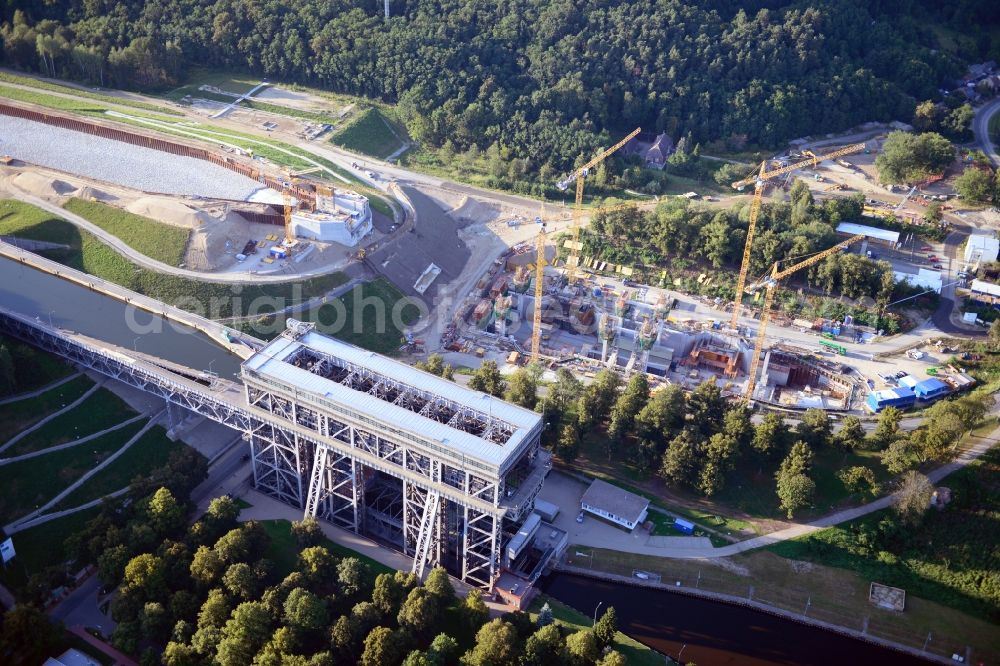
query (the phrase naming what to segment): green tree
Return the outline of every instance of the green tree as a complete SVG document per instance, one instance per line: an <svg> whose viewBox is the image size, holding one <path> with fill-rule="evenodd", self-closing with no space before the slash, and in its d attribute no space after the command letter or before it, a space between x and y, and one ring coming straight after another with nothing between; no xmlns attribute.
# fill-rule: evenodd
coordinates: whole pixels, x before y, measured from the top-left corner
<svg viewBox="0 0 1000 666"><path fill-rule="evenodd" d="M651 394L648 401L635 417L635 425L638 436L665 442L673 438L684 424L686 403L686 399L682 388L676 384L672 384Z"/></svg>
<svg viewBox="0 0 1000 666"><path fill-rule="evenodd" d="M942 204L938 202L932 202L927 207L924 213L923 218L924 222L929 225L935 226L940 224L943 217Z"/></svg>
<svg viewBox="0 0 1000 666"><path fill-rule="evenodd" d="M397 617L400 627L404 628L419 639L429 638L438 621L440 607L438 598L432 595L424 586L412 589L401 607Z"/></svg>
<svg viewBox="0 0 1000 666"><path fill-rule="evenodd" d="M0 627L0 652L14 664L21 664L25 666L42 663L62 641L62 629L50 623L48 616L36 607L26 604L19 604L3 614L3 621Z"/></svg>
<svg viewBox="0 0 1000 666"><path fill-rule="evenodd" d="M473 374L468 384L469 388L475 391L483 392L496 397L502 397L506 390L506 383L503 379L500 373L496 362L491 360L485 360Z"/></svg>
<svg viewBox="0 0 1000 666"><path fill-rule="evenodd" d="M579 429L577 423L571 422L565 424L561 429L559 438L555 448L555 452L559 457L568 462L574 460L579 451L580 441Z"/></svg>
<svg viewBox="0 0 1000 666"><path fill-rule="evenodd" d="M368 566L356 557L345 557L338 562L337 567L337 581L340 594L350 599L355 597L365 588L365 580L368 575Z"/></svg>
<svg viewBox="0 0 1000 666"><path fill-rule="evenodd" d="M469 590L461 608L461 613L463 622L470 631L478 631L489 618L489 612L482 598L482 594L480 590L475 587Z"/></svg>
<svg viewBox="0 0 1000 666"><path fill-rule="evenodd" d="M785 450L791 437L791 434L781 415L773 412L767 412L764 416L762 422L756 426L751 444L751 448L766 457L770 457Z"/></svg>
<svg viewBox="0 0 1000 666"><path fill-rule="evenodd" d="M225 563L219 555L212 549L206 546L200 546L195 553L190 568L191 577L197 582L204 586L209 586L219 581L226 568Z"/></svg>
<svg viewBox="0 0 1000 666"><path fill-rule="evenodd" d="M709 437L721 429L726 406L726 402L721 393L721 389L713 381L704 381L692 391L688 399L688 412L692 426L705 438Z"/></svg>
<svg viewBox="0 0 1000 666"><path fill-rule="evenodd" d="M299 548L306 548L320 545L325 538L318 520L314 517L307 517L300 521L292 521L291 526L291 531Z"/></svg>
<svg viewBox="0 0 1000 666"><path fill-rule="evenodd" d="M519 367L509 378L505 395L505 400L529 409L534 409L537 401L538 374L535 370L536 366Z"/></svg>
<svg viewBox="0 0 1000 666"><path fill-rule="evenodd" d="M788 472L777 474L777 493L780 500L780 507L787 512L787 518L792 519L796 511L809 505L815 492L815 484L805 473L793 473Z"/></svg>
<svg viewBox="0 0 1000 666"><path fill-rule="evenodd" d="M390 628L380 626L374 628L367 636L364 641L364 646L360 661L360 666L395 666L401 663L406 653L405 643Z"/></svg>
<svg viewBox="0 0 1000 666"><path fill-rule="evenodd" d="M922 463L925 459L923 450L917 435L915 433L908 437L895 438L881 453L881 461L890 473L897 474L913 468Z"/></svg>
<svg viewBox="0 0 1000 666"><path fill-rule="evenodd" d="M565 642L557 625L549 624L539 629L526 639L523 661L524 666L553 666L565 663L567 656Z"/></svg>
<svg viewBox="0 0 1000 666"><path fill-rule="evenodd" d="M850 493L874 496L877 492L878 488L878 484L874 473L871 468L864 466L853 466L849 468L841 470L837 474L838 478Z"/></svg>
<svg viewBox="0 0 1000 666"><path fill-rule="evenodd" d="M700 473L698 478L697 487L703 495L710 496L722 489L726 476L734 467L738 452L738 446L734 439L721 432L712 436L704 450L704 456Z"/></svg>
<svg viewBox="0 0 1000 666"><path fill-rule="evenodd" d="M207 596L198 614L198 628L209 627L215 627L221 629L231 614L232 608L228 599L223 590L216 588L209 591Z"/></svg>
<svg viewBox="0 0 1000 666"><path fill-rule="evenodd" d="M309 591L301 588L296 588L290 592L284 604L284 618L287 623L305 631L316 631L327 625L328 611L325 603L321 598Z"/></svg>
<svg viewBox="0 0 1000 666"><path fill-rule="evenodd" d="M551 608L547 602L545 602L538 613L536 623L539 628L547 626L554 622L554 616Z"/></svg>
<svg viewBox="0 0 1000 666"><path fill-rule="evenodd" d="M992 200L994 196L994 191L992 179L988 170L982 169L977 166L968 166L954 182L955 189L963 200L978 203L986 203Z"/></svg>
<svg viewBox="0 0 1000 666"><path fill-rule="evenodd" d="M175 530L183 524L184 518L184 511L178 504L170 490L166 488L159 488L150 499L146 513L150 524L159 535L165 535Z"/></svg>
<svg viewBox="0 0 1000 666"><path fill-rule="evenodd" d="M684 430L670 442L663 456L659 472L662 477L669 483L678 485L683 484L693 485L695 472L697 468L696 450L690 431Z"/></svg>
<svg viewBox="0 0 1000 666"><path fill-rule="evenodd" d="M521 652L517 633L511 624L497 618L483 625L476 634L476 645L462 657L463 666L517 666Z"/></svg>
<svg viewBox="0 0 1000 666"><path fill-rule="evenodd" d="M991 348L995 351L1000 350L1000 317L992 322L988 331L988 338Z"/></svg>
<svg viewBox="0 0 1000 666"><path fill-rule="evenodd" d="M120 544L111 547L103 551L98 558L98 571L101 581L107 586L112 586L117 584L121 579L126 565L129 561L129 552L125 545Z"/></svg>
<svg viewBox="0 0 1000 666"><path fill-rule="evenodd" d="M597 640L599 647L603 649L613 644L618 630L618 624L616 612L614 606L609 606L598 621L594 625L593 632Z"/></svg>
<svg viewBox="0 0 1000 666"><path fill-rule="evenodd" d="M572 664L582 666L593 664L597 660L600 655L600 645L593 631L584 629L570 634L566 639L566 647Z"/></svg>
<svg viewBox="0 0 1000 666"><path fill-rule="evenodd" d="M257 597L260 591L259 588L260 581L254 574L250 566L247 563L239 562L229 566L222 578L223 585L233 596L246 600L251 600Z"/></svg>
<svg viewBox="0 0 1000 666"><path fill-rule="evenodd" d="M832 433L832 425L826 411L821 409L811 408L805 411L796 429L797 437L815 447L821 448L827 445L830 441Z"/></svg>
<svg viewBox="0 0 1000 666"><path fill-rule="evenodd" d="M243 602L234 609L232 615L222 629L215 660L222 666L235 666L249 664L257 653L271 637L273 630L273 620L266 606L259 602Z"/></svg>
<svg viewBox="0 0 1000 666"><path fill-rule="evenodd" d="M455 593L447 571L444 567L438 566L431 570L424 582L424 588L440 602L444 606L448 606L454 601Z"/></svg>
<svg viewBox="0 0 1000 666"><path fill-rule="evenodd" d="M125 567L122 585L126 588L139 592L144 599L159 599L165 596L167 587L164 572L165 566L163 560L149 553L144 553L132 558Z"/></svg>
<svg viewBox="0 0 1000 666"><path fill-rule="evenodd" d="M649 388L645 373L636 373L630 378L628 383L615 402L611 410L608 434L608 441L619 441L625 434L633 428L635 418L648 401L649 397ZM609 456L612 448L609 446Z"/></svg>
<svg viewBox="0 0 1000 666"><path fill-rule="evenodd" d="M457 641L452 637L446 634L442 633L436 636L429 647L428 652L435 666L457 666L461 649Z"/></svg>
<svg viewBox="0 0 1000 666"><path fill-rule="evenodd" d="M871 439L876 448L881 449L887 447L898 437L900 421L902 420L902 412L894 407L890 406L883 409L879 415L876 429L872 435Z"/></svg>
<svg viewBox="0 0 1000 666"><path fill-rule="evenodd" d="M333 588L337 577L337 561L334 555L326 548L322 546L315 546L304 549L298 556L298 569L307 577L314 589L328 590Z"/></svg>
<svg viewBox="0 0 1000 666"><path fill-rule="evenodd" d="M615 650L609 650L602 658L596 662L596 666L627 666L627 659L619 652Z"/></svg>
<svg viewBox="0 0 1000 666"><path fill-rule="evenodd" d="M851 451L862 448L866 440L866 434L859 418L852 415L844 418L842 422L841 427L833 437L834 444L847 451Z"/></svg>
<svg viewBox="0 0 1000 666"><path fill-rule="evenodd" d="M950 164L954 157L954 149L949 141L940 135L932 132L917 135L904 132L897 131L889 134L882 147L882 153L875 159L880 182L887 184L894 183L912 183L925 178L930 175L940 173Z"/></svg>
<svg viewBox="0 0 1000 666"><path fill-rule="evenodd" d="M372 601L385 616L394 616L398 611L403 599L403 593L398 583L394 578L392 574L382 573L376 577L372 595Z"/></svg>

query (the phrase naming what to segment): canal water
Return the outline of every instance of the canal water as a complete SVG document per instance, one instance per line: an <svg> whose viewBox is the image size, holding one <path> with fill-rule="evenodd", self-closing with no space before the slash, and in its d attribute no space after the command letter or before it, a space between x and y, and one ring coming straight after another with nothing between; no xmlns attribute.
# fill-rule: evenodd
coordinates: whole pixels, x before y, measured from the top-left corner
<svg viewBox="0 0 1000 666"><path fill-rule="evenodd" d="M128 349L132 349L198 370L212 371L225 379L238 376L240 359L199 331L127 305L113 298L4 257L0 257L0 305L21 314Z"/></svg>
<svg viewBox="0 0 1000 666"><path fill-rule="evenodd" d="M784 665L809 666L877 664L881 666L928 665L928 661L818 628L742 607L660 590L636 587L560 573L551 575L542 581L542 591L587 615L593 615L596 607L614 606L621 630L663 654L702 666L736 665L745 666Z"/></svg>

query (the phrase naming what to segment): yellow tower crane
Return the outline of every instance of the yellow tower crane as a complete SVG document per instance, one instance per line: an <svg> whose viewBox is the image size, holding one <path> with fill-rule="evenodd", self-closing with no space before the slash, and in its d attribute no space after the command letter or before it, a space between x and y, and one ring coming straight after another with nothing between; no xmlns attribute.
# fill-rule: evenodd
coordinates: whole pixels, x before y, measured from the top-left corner
<svg viewBox="0 0 1000 666"><path fill-rule="evenodd" d="M757 332L756 340L750 366L748 383L744 399L748 401L752 400L757 381L757 374L759 367L768 324L777 284L782 279L811 266L836 253L846 248L851 244L865 238L865 234L860 234L851 237L835 245L785 269L779 270L779 262L775 262L771 270L771 274L760 282L750 288L752 292L762 287L765 287L765 297Z"/></svg>
<svg viewBox="0 0 1000 666"><path fill-rule="evenodd" d="M545 232L546 234L544 205L542 205L540 215L537 220L539 225L539 231L536 237L535 249L536 253L533 322L531 346L531 362L537 362L540 358L541 324L543 289L545 257Z"/></svg>
<svg viewBox="0 0 1000 666"><path fill-rule="evenodd" d="M866 149L866 143L860 143L847 146L826 154L818 156L770 171L768 171L768 161L761 164L757 175L735 182L731 185L741 191L746 185L754 184L755 188L750 211L750 216L742 261L736 288L736 294L731 321L731 328L737 329L741 308L742 295L746 285L746 279L750 261L751 249L765 185L769 179L786 174L808 165L817 166L820 162L845 155L862 151Z"/></svg>
<svg viewBox="0 0 1000 666"><path fill-rule="evenodd" d="M580 220L583 209L583 202L584 180L592 168L598 165L640 133L641 128L637 128L610 148L601 153L576 170L565 179L557 183L557 187L564 191L568 189L570 183L575 180L576 184L575 202L573 212L573 237L566 265L566 276L571 285L576 279L577 265L579 261L579 250Z"/></svg>
<svg viewBox="0 0 1000 666"><path fill-rule="evenodd" d="M294 240L294 234L292 231L292 207L291 184L291 176L288 172L284 172L285 179L282 183L283 210L285 239L290 245Z"/></svg>

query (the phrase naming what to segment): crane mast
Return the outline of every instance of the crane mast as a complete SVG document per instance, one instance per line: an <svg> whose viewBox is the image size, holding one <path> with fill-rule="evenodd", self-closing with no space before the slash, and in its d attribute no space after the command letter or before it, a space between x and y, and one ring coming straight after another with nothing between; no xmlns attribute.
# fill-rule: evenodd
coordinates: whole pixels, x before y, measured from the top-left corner
<svg viewBox="0 0 1000 666"><path fill-rule="evenodd" d="M559 189L565 191L574 179L576 183L576 187L572 229L573 235L572 242L566 265L566 275L570 285L575 281L579 256L580 219L582 215L584 184L584 179L589 173L590 169L598 165L640 133L641 128L636 128L624 138L589 161L565 179L556 184Z"/></svg>
<svg viewBox="0 0 1000 666"><path fill-rule="evenodd" d="M752 401L757 382L757 373L759 369L768 324L778 282L782 279L811 266L836 253L846 248L855 242L865 238L864 234L855 235L788 268L779 271L779 263L775 262L772 267L771 275L754 287L765 286L765 297L757 332L749 373L749 377L744 401Z"/></svg>
<svg viewBox="0 0 1000 666"><path fill-rule="evenodd" d="M533 324L531 346L531 362L537 362L540 358L541 324L544 271L545 259L545 235L544 204L539 219L539 232L536 238L535 250L536 252L535 273Z"/></svg>
<svg viewBox="0 0 1000 666"><path fill-rule="evenodd" d="M762 201L763 191L767 181L772 178L786 174L808 165L817 166L820 162L845 155L862 151L866 149L866 143L859 143L850 145L820 156L812 154L812 158L767 172L768 161L762 162L757 175L734 182L731 186L739 190L752 183L755 187L754 196L751 207L746 240L740 271L738 275L737 286L730 328L737 329L741 309L743 292L749 267L752 243Z"/></svg>

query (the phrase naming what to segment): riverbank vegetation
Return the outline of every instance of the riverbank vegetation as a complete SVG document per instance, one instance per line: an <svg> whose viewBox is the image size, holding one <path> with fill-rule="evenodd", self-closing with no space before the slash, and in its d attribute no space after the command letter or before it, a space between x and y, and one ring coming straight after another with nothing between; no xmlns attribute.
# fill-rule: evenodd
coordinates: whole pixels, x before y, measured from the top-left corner
<svg viewBox="0 0 1000 666"><path fill-rule="evenodd" d="M123 241L127 245L143 255L171 266L179 266L183 261L192 230L159 222L104 203L76 198L70 198L62 205L65 209L80 216Z"/></svg>
<svg viewBox="0 0 1000 666"><path fill-rule="evenodd" d="M782 556L856 571L865 578L905 589L907 593L952 607L993 622L1000 620L1000 570L997 566L994 534L1000 517L1000 450L994 448L977 461L945 478L939 485L951 489L951 502L939 509L923 504L918 512L905 514L889 509L791 541L771 546L769 550Z"/></svg>
<svg viewBox="0 0 1000 666"><path fill-rule="evenodd" d="M146 295L211 318L222 318L247 315L253 307L256 313L266 313L322 295L347 280L341 272L293 282L274 284L254 284L228 285L162 274L137 266L92 235L67 222L31 205L11 200L0 200L0 234L67 245L69 249L48 251L40 253L59 262Z"/></svg>
<svg viewBox="0 0 1000 666"><path fill-rule="evenodd" d="M72 369L51 355L40 353L32 347L16 339L0 335L0 399L9 398L32 392L69 375ZM0 440L4 435L0 434Z"/></svg>
<svg viewBox="0 0 1000 666"><path fill-rule="evenodd" d="M570 546L569 564L583 569L616 574L631 578L636 570L644 571L654 579L658 575L665 586L700 590L728 595L740 599L753 599L795 616L807 615L815 619L858 631L866 630L868 635L922 649L929 631L935 638L927 646L929 653L949 658L954 651L964 655L966 646L972 647L974 659L1000 652L1000 638L991 619L957 609L907 590L906 610L901 613L881 609L868 602L871 579L863 572L827 565L814 560L788 559L766 550L752 551L729 558L714 560L681 559L626 553L608 549Z"/></svg>

